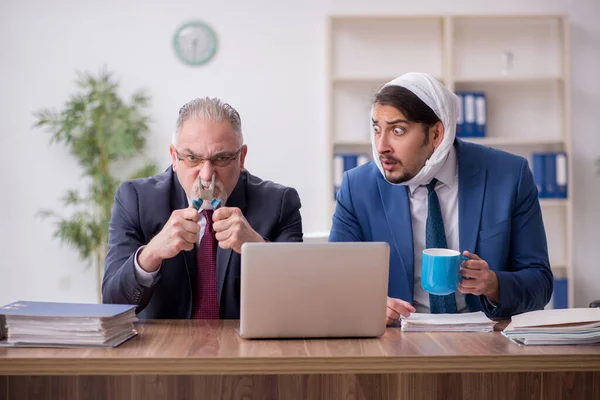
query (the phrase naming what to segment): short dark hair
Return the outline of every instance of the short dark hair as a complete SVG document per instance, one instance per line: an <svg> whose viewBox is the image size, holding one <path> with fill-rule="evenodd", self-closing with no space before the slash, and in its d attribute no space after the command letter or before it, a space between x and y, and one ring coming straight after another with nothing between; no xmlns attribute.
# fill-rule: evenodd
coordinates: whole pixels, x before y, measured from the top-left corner
<svg viewBox="0 0 600 400"><path fill-rule="evenodd" d="M429 134L428 136L429 128L441 121L432 109L417 96L412 92L404 87L394 85L390 85L382 88L375 96L373 103L374 105L391 106L399 110L409 122L421 123L426 137L426 142L428 142Z"/></svg>

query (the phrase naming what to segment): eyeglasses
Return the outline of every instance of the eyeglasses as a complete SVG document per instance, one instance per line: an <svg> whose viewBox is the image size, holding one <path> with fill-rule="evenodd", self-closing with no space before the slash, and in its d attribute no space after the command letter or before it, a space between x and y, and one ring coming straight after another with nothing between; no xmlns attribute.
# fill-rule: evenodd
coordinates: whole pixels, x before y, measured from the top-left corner
<svg viewBox="0 0 600 400"><path fill-rule="evenodd" d="M175 153L178 161L183 161L186 166L190 168L194 168L202 164L206 161L209 161L212 166L219 167L225 167L229 165L232 161L236 160L242 149L242 147L234 153L226 153L228 152L221 153L209 158L202 158L196 155L192 154L181 154L173 147Z"/></svg>

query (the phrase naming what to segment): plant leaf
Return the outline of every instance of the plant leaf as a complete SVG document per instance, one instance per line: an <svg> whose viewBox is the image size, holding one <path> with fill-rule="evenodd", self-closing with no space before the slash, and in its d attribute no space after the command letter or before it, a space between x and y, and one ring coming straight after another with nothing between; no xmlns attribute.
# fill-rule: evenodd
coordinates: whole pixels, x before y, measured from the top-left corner
<svg viewBox="0 0 600 400"><path fill-rule="evenodd" d="M78 212L70 219L59 219L54 235L56 237L60 239L61 243L69 245L78 251L82 260L89 259L98 244L97 239L97 224L89 213L85 212Z"/></svg>
<svg viewBox="0 0 600 400"><path fill-rule="evenodd" d="M71 95L59 111L47 107L34 112L35 122L34 126L48 131L51 135L50 143L61 143L66 145L81 168L83 181L88 185L85 191L68 190L62 198L65 209L75 209L71 219L64 218L51 210L40 210L36 215L42 218L55 218L56 228L54 234L61 242L77 250L82 259L88 259L99 252L106 252L105 246L108 241L108 228L116 190L122 181L111 174L114 162L119 160L119 176L127 176L125 161L141 155L146 143L146 135L150 132L149 123L150 119L146 112L150 102L150 96L143 90L136 91L126 102L118 93L119 83L105 66L97 74L77 71L76 86L77 92ZM133 173L132 177L144 177L156 173L156 167L153 162L149 162ZM104 259L96 261L103 263Z"/></svg>
<svg viewBox="0 0 600 400"><path fill-rule="evenodd" d="M83 199L80 197L78 192L74 190L70 190L63 196L62 200L64 204L66 207L79 205L86 202L87 200L88 199Z"/></svg>

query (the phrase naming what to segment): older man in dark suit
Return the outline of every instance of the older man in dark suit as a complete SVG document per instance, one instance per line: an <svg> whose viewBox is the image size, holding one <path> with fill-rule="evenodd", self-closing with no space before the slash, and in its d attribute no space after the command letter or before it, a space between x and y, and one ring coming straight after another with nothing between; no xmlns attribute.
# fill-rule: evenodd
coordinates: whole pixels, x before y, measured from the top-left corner
<svg viewBox="0 0 600 400"><path fill-rule="evenodd" d="M165 172L145 179L124 182L117 191L109 228L110 234L102 290L104 303L137 304L139 315L144 318L159 318L238 319L240 314L240 248L246 242L302 242L301 205L297 190L255 177L243 168L248 147L243 143L240 116L232 106L214 98L194 99L181 109L170 149L172 164ZM199 211L192 207L192 201L200 197L201 189L214 188L214 196L224 205L213 211L210 201L205 201Z"/></svg>

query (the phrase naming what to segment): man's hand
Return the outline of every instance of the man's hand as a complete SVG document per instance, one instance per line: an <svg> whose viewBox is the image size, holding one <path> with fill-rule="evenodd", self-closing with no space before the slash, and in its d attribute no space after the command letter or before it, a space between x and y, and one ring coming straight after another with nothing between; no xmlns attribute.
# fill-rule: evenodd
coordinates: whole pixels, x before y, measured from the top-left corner
<svg viewBox="0 0 600 400"><path fill-rule="evenodd" d="M470 279L463 279L459 284L458 288L460 292L465 294L482 295L486 296L488 300L496 304L499 304L499 289L498 278L494 271L490 270L487 262L475 254L465 251L462 254L470 259L463 262L459 275Z"/></svg>
<svg viewBox="0 0 600 400"><path fill-rule="evenodd" d="M400 315L407 317L411 315L409 314L417 310L409 303L403 300L387 297L387 314L386 326L394 322L399 319Z"/></svg>
<svg viewBox="0 0 600 400"><path fill-rule="evenodd" d="M141 268L148 272L154 272L159 268L162 261L173 257L180 253L183 250L193 250L194 244L198 243L200 227L198 223L200 217L197 210L191 207L185 209L175 210L163 228L138 254L138 263Z"/></svg>
<svg viewBox="0 0 600 400"><path fill-rule="evenodd" d="M236 207L219 207L213 214L213 228L216 233L216 238L219 243L219 247L226 249L230 248L241 254L241 247L244 243L251 242L264 242L263 237L256 232L249 224L243 215L240 209Z"/></svg>

